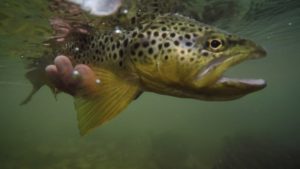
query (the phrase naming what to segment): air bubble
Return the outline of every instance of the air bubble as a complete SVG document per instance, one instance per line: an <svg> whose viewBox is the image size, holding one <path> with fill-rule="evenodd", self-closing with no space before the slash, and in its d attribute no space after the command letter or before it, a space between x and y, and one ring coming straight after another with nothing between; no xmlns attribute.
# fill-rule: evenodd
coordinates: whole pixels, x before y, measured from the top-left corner
<svg viewBox="0 0 300 169"><path fill-rule="evenodd" d="M121 34L122 32L122 30L118 27L116 27L114 32L117 34Z"/></svg>
<svg viewBox="0 0 300 169"><path fill-rule="evenodd" d="M78 47L75 47L75 50L76 52L80 50Z"/></svg>
<svg viewBox="0 0 300 169"><path fill-rule="evenodd" d="M101 80L100 79L96 79L95 83L96 81L96 84L100 84L101 82Z"/></svg>
<svg viewBox="0 0 300 169"><path fill-rule="evenodd" d="M75 70L72 72L73 78L77 78L80 74L79 71Z"/></svg>
<svg viewBox="0 0 300 169"><path fill-rule="evenodd" d="M128 14L129 10L128 12L128 9L125 9L123 10L122 11L123 14Z"/></svg>

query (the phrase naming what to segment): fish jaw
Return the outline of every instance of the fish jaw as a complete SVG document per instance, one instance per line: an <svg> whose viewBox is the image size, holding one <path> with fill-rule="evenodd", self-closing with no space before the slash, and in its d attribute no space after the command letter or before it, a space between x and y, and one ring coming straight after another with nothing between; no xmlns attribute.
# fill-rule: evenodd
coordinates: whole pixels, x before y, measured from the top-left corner
<svg viewBox="0 0 300 169"><path fill-rule="evenodd" d="M262 89L266 87L267 85L266 81L262 79L247 79L231 78L223 76L224 72L229 69L229 68L242 62L251 59L259 59L265 57L267 53L262 47L258 46L253 43L250 52L245 53L237 53L231 56L227 56L225 55L220 57L213 60L207 65L201 69L197 75L196 79L192 85L197 89L198 98L202 100L231 100L239 98L248 94Z"/></svg>

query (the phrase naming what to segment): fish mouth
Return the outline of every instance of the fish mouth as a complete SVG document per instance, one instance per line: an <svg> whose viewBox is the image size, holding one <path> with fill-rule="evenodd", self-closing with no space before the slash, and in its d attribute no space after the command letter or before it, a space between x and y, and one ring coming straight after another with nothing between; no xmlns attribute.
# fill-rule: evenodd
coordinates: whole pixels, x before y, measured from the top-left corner
<svg viewBox="0 0 300 169"><path fill-rule="evenodd" d="M240 53L233 56L222 56L211 61L207 66L202 69L198 75L197 79L198 79L200 83L202 82L203 89L201 92L210 99L206 100L230 100L238 98L250 93L260 90L266 87L267 83L264 79L250 79L234 78L223 76L224 72L235 65L236 65L247 60L254 59L259 59L265 57L267 54L265 50L261 47L256 46L252 52L246 53Z"/></svg>

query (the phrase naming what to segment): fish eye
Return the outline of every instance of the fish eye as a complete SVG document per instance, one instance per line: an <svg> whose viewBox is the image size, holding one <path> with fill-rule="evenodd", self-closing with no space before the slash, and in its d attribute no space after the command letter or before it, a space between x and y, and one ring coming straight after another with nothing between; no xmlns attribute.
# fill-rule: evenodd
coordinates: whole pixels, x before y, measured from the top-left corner
<svg viewBox="0 0 300 169"><path fill-rule="evenodd" d="M223 47L223 41L219 39L211 39L213 40L209 40L208 45L209 43L209 47L213 50L217 50Z"/></svg>

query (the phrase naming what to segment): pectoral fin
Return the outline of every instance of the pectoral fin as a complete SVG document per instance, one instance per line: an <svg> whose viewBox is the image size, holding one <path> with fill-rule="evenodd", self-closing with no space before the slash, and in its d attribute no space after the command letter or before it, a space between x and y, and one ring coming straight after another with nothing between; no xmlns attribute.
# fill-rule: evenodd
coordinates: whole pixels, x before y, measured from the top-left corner
<svg viewBox="0 0 300 169"><path fill-rule="evenodd" d="M86 91L81 91L79 95L75 97L75 107L77 111L77 116L81 135L85 135L89 131L94 128L115 117L117 115L124 109L125 109L130 102L135 99L136 95L140 92L138 85L129 81L122 79L113 73L107 70L103 69L93 69L101 81L92 92L86 94Z"/></svg>

